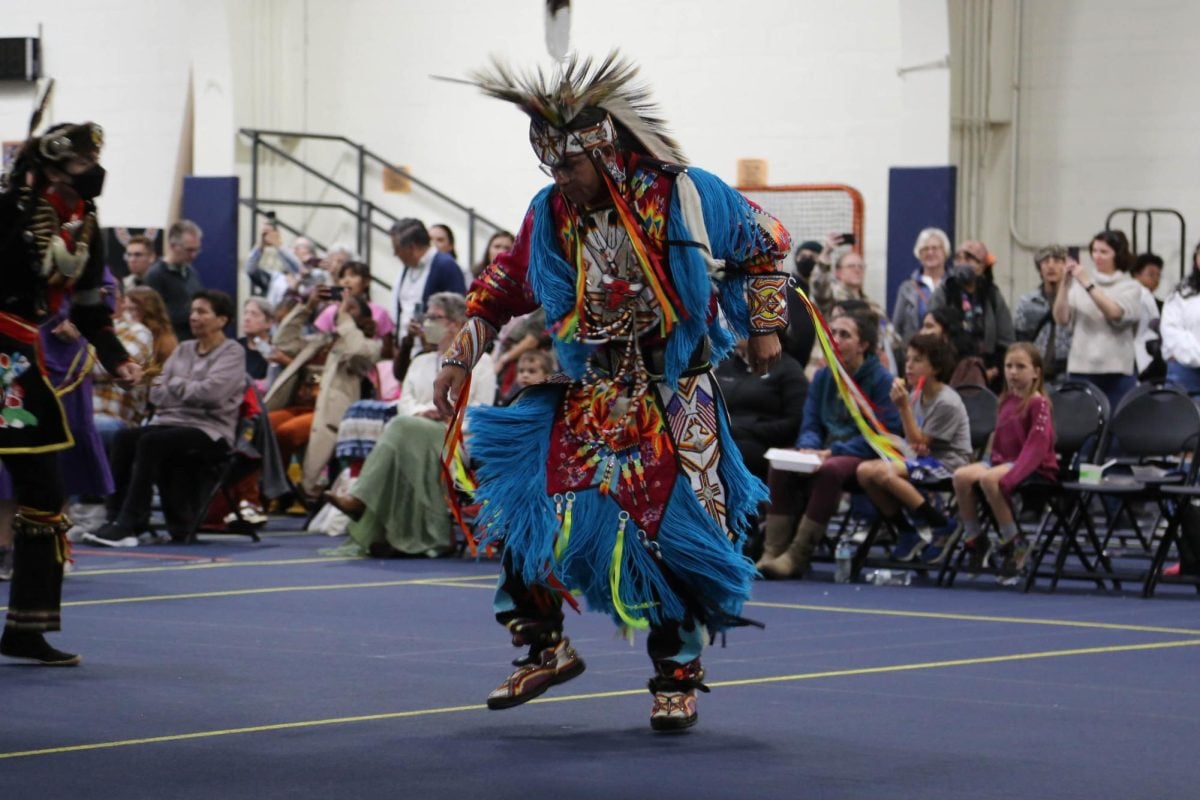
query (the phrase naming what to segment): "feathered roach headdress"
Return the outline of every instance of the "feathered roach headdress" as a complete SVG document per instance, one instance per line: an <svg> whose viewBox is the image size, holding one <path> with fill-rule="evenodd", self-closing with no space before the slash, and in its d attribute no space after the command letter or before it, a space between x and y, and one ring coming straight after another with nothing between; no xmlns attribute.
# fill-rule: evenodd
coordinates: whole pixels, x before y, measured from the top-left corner
<svg viewBox="0 0 1200 800"><path fill-rule="evenodd" d="M520 73L493 57L491 67L473 72L464 82L477 87L490 96L515 104L531 118L530 141L540 161L553 168L571 154L631 148L664 162L687 163L680 146L668 132L646 88L635 81L638 68L614 50L600 63L573 55L548 75L541 67L532 72ZM602 158L607 167L610 159Z"/></svg>
<svg viewBox="0 0 1200 800"><path fill-rule="evenodd" d="M55 81L51 80L31 116L27 139L18 152L7 178L3 190L23 186L23 175L28 172L40 173L41 168L49 164L60 164L77 156L96 157L104 143L103 129L97 123L87 122L78 124L62 123L53 126L40 136L35 135L42 121L54 88Z"/></svg>

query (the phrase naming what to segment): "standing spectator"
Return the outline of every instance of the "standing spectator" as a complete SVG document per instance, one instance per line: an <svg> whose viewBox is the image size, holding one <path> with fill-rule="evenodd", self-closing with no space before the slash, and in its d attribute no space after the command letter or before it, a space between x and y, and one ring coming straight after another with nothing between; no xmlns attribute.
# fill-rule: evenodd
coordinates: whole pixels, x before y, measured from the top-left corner
<svg viewBox="0 0 1200 800"><path fill-rule="evenodd" d="M193 299L190 323L194 339L181 343L151 386L150 399L156 410L151 425L123 431L117 435L112 458L116 489L109 503L109 522L93 535L84 536L86 541L111 546L137 546L136 532L144 526L149 516L153 485L157 484L163 496L168 527L174 540L186 535L190 521L176 504L168 501L167 486L176 486L184 475L194 485L197 470L213 466L232 446L246 381L242 347L225 337L224 329L236 311L232 298L220 291L201 291Z"/></svg>
<svg viewBox="0 0 1200 800"><path fill-rule="evenodd" d="M393 288L391 308L395 310L397 329L404 331L413 317L424 310L432 294L447 291L465 295L466 289L462 271L453 257L434 248L430 234L420 219L406 218L395 222L390 231L395 257L401 261L402 268Z"/></svg>
<svg viewBox="0 0 1200 800"><path fill-rule="evenodd" d="M846 250L836 260L831 270L829 264L821 260L817 260L817 269L812 273L811 284L811 299L826 318L830 316L834 304L847 300L857 300L869 302L864 291L866 264L862 256L852 250ZM830 239L826 241L822 256L831 255L839 240Z"/></svg>
<svg viewBox="0 0 1200 800"><path fill-rule="evenodd" d="M759 375L749 366L745 339L737 341L733 354L718 365L715 371L730 419L731 432L748 469L763 481L767 479L769 465L765 457L766 450L773 447L790 447L795 443L800 429L808 388L803 366L785 352L767 375Z"/></svg>
<svg viewBox="0 0 1200 800"><path fill-rule="evenodd" d="M1161 320L1162 355L1167 365L1167 380L1181 387L1194 397L1200 396L1200 245L1196 246L1193 255L1193 266L1186 278L1171 295L1164 305Z"/></svg>
<svg viewBox="0 0 1200 800"><path fill-rule="evenodd" d="M1060 324L1054 319L1053 310L1054 301L1065 273L1068 253L1065 247L1058 245L1049 245L1037 251L1034 257L1034 263L1041 279L1041 286L1020 297L1016 305L1014 316L1014 329L1017 340L1034 343L1043 357L1046 381L1065 373L1071 341L1071 328Z"/></svg>
<svg viewBox="0 0 1200 800"><path fill-rule="evenodd" d="M345 263L356 258L347 246L339 244L332 246L323 258L316 256L311 244L307 239L297 239L297 247L301 242L307 243L308 251L313 254L299 261L297 271L286 271L278 273L273 277L266 298L275 310L276 320L280 320L297 302L305 302L315 287L329 284L334 273Z"/></svg>
<svg viewBox="0 0 1200 800"><path fill-rule="evenodd" d="M449 254L457 263L458 257L456 247L455 238L452 230L445 224L438 223L430 226L429 231L431 239L431 243L439 252Z"/></svg>
<svg viewBox="0 0 1200 800"><path fill-rule="evenodd" d="M204 288L198 273L192 265L201 250L202 231L195 223L188 220L181 220L171 225L168 232L166 257L147 272L145 284L158 292L165 304L177 338L181 342L193 338L189 322L193 296Z"/></svg>
<svg viewBox="0 0 1200 800"><path fill-rule="evenodd" d="M1068 359L1068 371L1071 376L1089 380L1105 393L1113 410L1136 383L1134 375L1134 330L1141 316L1141 286L1127 275L1134 261L1124 234L1118 231L1102 231L1092 238L1089 250L1095 269L1094 277L1078 261L1068 260L1066 275L1059 288L1054 305L1054 316L1059 325L1073 325L1072 341Z"/></svg>
<svg viewBox="0 0 1200 800"><path fill-rule="evenodd" d="M972 343L972 352L960 352L960 356L979 355L984 361L988 383L998 388L1004 355L1014 338L1012 316L999 290L995 285L992 271L995 259L982 242L968 239L956 252L952 271L935 291L929 308L950 307L960 311L963 326Z"/></svg>
<svg viewBox="0 0 1200 800"><path fill-rule="evenodd" d="M950 240L943 230L936 228L926 228L919 233L914 248L914 254L921 264L899 288L893 310L892 324L901 345L906 346L908 341L920 328L930 305L932 295L941 284L945 274L946 261L951 250Z"/></svg>
<svg viewBox="0 0 1200 800"><path fill-rule="evenodd" d="M501 254L511 249L516 238L510 231L501 230L496 232L489 238L482 257L471 269L471 278L477 277Z"/></svg>
<svg viewBox="0 0 1200 800"><path fill-rule="evenodd" d="M129 273L124 280L124 287L128 289L137 286L145 285L146 276L156 261L156 254L153 241L144 235L133 235L129 240L125 247L124 257Z"/></svg>
<svg viewBox="0 0 1200 800"><path fill-rule="evenodd" d="M1160 320L1163 304L1155 294L1160 283L1163 264L1162 258L1152 253L1144 253L1137 257L1130 276L1141 285L1141 314L1135 334L1135 359L1138 378L1143 381L1163 381L1166 375L1166 365L1161 355Z"/></svg>
<svg viewBox="0 0 1200 800"><path fill-rule="evenodd" d="M277 223L272 215L265 220L260 228L259 240L246 259L244 269L250 281L252 294L256 296L267 296L276 278L291 273L299 273L302 262L292 253L282 246L281 234Z"/></svg>
<svg viewBox="0 0 1200 800"><path fill-rule="evenodd" d="M813 322L803 302L793 289L789 289L784 292L787 299L789 318L783 344L784 350L795 360L802 365L808 364L811 357L816 334ZM817 259L823 249L821 244L813 239L801 243L797 248L794 255L794 278L796 287L811 297L811 286L810 281L817 265Z"/></svg>

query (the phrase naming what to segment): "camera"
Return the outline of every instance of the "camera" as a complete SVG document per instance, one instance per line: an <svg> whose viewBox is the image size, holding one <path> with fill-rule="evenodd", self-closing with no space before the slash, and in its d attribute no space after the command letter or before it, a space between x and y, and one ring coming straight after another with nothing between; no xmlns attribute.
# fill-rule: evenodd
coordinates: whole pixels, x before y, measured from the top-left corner
<svg viewBox="0 0 1200 800"><path fill-rule="evenodd" d="M342 301L344 294L344 287L340 286L332 286L328 288L328 295L331 300L338 301Z"/></svg>

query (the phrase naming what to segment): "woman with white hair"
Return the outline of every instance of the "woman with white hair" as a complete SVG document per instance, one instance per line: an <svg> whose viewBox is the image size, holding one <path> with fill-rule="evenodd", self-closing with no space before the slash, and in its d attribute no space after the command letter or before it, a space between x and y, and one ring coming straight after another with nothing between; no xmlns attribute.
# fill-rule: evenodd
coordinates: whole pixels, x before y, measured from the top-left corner
<svg viewBox="0 0 1200 800"><path fill-rule="evenodd" d="M892 323L895 332L903 347L919 331L930 305L933 294L941 284L945 275L946 262L951 250L951 243L946 233L939 228L931 227L922 230L918 235L914 248L914 255L921 264L899 288L894 305Z"/></svg>

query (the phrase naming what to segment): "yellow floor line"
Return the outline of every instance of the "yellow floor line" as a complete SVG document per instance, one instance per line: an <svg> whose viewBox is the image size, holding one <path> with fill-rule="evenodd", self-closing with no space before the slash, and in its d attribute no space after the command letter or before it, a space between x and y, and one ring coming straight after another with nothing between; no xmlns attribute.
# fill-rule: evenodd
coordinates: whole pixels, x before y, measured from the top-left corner
<svg viewBox="0 0 1200 800"><path fill-rule="evenodd" d="M1187 635L1200 635L1200 629L1181 628L1124 624L1018 617L890 610L886 609L865 609L846 607L752 601L745 604L753 607L776 608L837 613L969 621L1087 628L1136 632L1161 633Z"/></svg>
<svg viewBox="0 0 1200 800"><path fill-rule="evenodd" d="M1200 645L1200 639L1179 641L1070 649L862 668L846 669L714 682L708 685L713 688L722 688L840 677L847 677L1020 661L1165 649ZM31 757L211 738L235 735L300 729L485 710L484 703L444 707L234 728L111 741L0 753L0 759ZM557 703L642 695L647 691L643 688L540 698L529 704Z"/></svg>
<svg viewBox="0 0 1200 800"><path fill-rule="evenodd" d="M75 577L84 577L96 575L128 574L203 570L236 567L286 566L363 560L361 558L350 556L335 556L292 559L285 559L250 561L223 561L206 562L178 565L142 567L87 569L81 568L71 574Z"/></svg>
<svg viewBox="0 0 1200 800"><path fill-rule="evenodd" d="M1191 636L1200 635L1200 629L1052 619L894 610L890 609L844 607L758 601L752 601L745 604L749 607L785 609L827 613L1010 624L1033 625ZM409 586L431 586L494 590L493 585L468 582L485 579L495 581L496 575L475 576L440 576L427 578L364 582L273 587L99 599L63 602L63 607L82 607L176 600L201 599L312 591L322 591ZM0 612L6 611L8 606L0 606Z"/></svg>

